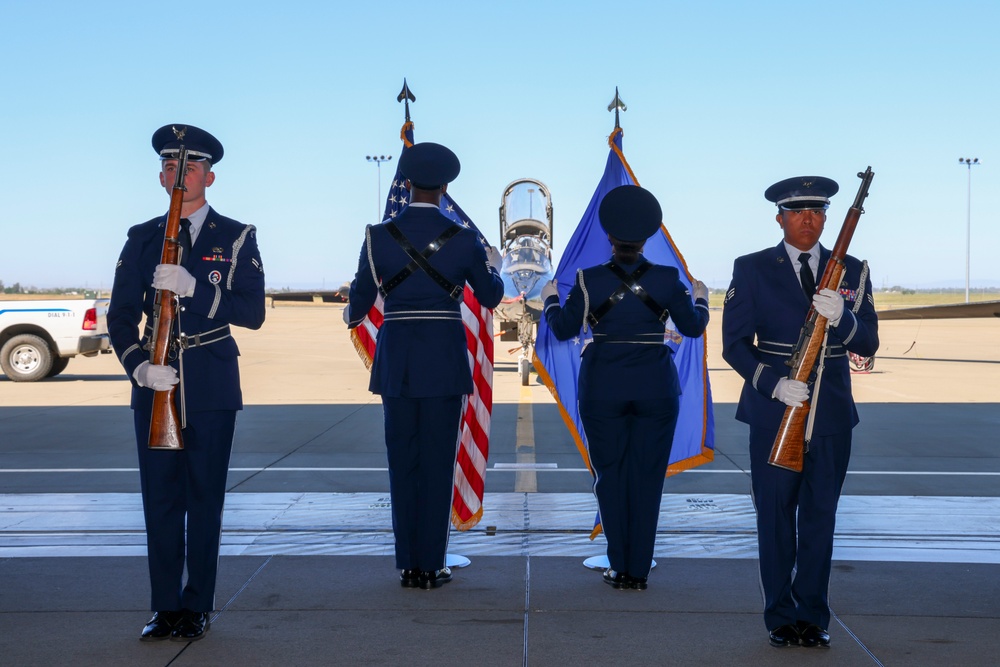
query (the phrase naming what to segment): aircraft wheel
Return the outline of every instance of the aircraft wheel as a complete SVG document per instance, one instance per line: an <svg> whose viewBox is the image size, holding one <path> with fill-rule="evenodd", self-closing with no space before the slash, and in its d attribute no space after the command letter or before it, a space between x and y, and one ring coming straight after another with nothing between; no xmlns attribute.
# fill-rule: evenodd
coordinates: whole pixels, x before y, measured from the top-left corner
<svg viewBox="0 0 1000 667"><path fill-rule="evenodd" d="M529 386L530 368L530 364L529 360L525 359L520 359L518 363L519 367L519 371L521 378L521 386Z"/></svg>

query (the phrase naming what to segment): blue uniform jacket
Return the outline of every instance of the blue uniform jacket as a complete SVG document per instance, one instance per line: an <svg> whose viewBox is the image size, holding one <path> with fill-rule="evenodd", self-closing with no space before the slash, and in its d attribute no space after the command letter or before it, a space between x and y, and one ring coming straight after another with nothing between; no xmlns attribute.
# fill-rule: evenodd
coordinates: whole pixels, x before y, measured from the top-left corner
<svg viewBox="0 0 1000 667"><path fill-rule="evenodd" d="M593 329L594 342L587 345L583 351L578 386L579 400L632 400L678 396L681 392L676 369L672 361L672 349L664 343L665 326L653 311L631 292L626 292L624 298L610 310ZM544 312L548 326L560 341L580 335L582 322L589 311L597 310L621 285L621 280L608 268L602 265L581 270L562 308L556 295L546 299ZM708 304L703 298L693 302L675 267L655 265L637 281L661 307L666 308L678 331L686 337L701 336L709 320ZM630 275L644 260L641 256L635 264L618 264Z"/></svg>
<svg viewBox="0 0 1000 667"><path fill-rule="evenodd" d="M386 396L415 398L472 394L473 388L460 302L452 299L445 290L419 268L391 292L384 302L385 320L379 330L369 389L374 393ZM469 284L483 307L494 308L503 296L503 283L497 271L490 266L483 246L474 230L464 229L447 241L428 261L435 269L456 285ZM349 294L351 328L356 327L374 304L379 293L372 266L379 283L389 280L412 261L381 224L368 227L360 255L358 269ZM436 208L410 205L393 221L417 250L421 251L447 228L456 224Z"/></svg>
<svg viewBox="0 0 1000 667"><path fill-rule="evenodd" d="M254 227L220 215L210 208L190 255L182 264L197 281L193 297L180 299L179 319L181 332L189 337L231 325L259 329L265 318L264 275ZM118 261L107 319L111 342L133 386L131 408L151 409L153 390L135 385L133 373L142 362L149 360L149 351L142 348L147 344L149 325L143 333L138 329L144 314L151 323L156 290L151 287L154 268L160 263L166 215L132 227ZM239 350L234 339L230 336L217 342L187 349L183 354L183 376L186 411L235 410L243 408L238 363ZM178 360L173 360L170 365L179 368Z"/></svg>
<svg viewBox="0 0 1000 667"><path fill-rule="evenodd" d="M783 242L775 247L740 257L735 261L732 281L725 301L723 317L723 357L745 381L736 416L738 420L756 427L777 429L786 408L785 404L770 397L779 379L789 376L790 367L786 365L811 305L800 285L792 260L788 256ZM863 263L847 255L840 292L845 300L845 311L838 325L829 329L828 350L817 399L814 384L810 392L811 409L815 412L814 436L827 436L850 430L859 421L852 395L847 350L866 357L875 355L878 348L878 327L870 278L862 275ZM821 275L832 252L821 246L820 265Z"/></svg>

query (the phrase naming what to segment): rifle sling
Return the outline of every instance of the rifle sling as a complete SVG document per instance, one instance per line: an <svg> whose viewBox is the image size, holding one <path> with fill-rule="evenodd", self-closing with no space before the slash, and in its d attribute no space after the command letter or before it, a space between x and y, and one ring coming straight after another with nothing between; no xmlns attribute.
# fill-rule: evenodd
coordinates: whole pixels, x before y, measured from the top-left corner
<svg viewBox="0 0 1000 667"><path fill-rule="evenodd" d="M423 271L449 294L450 298L456 301L460 300L465 285L456 285L441 274L429 263L428 259L441 249L446 242L460 232L463 228L458 225L450 226L420 252L416 249L392 221L384 223L389 234L411 259L412 261L389 280L378 286L384 300L393 289L419 269Z"/></svg>
<svg viewBox="0 0 1000 667"><path fill-rule="evenodd" d="M658 318L661 322L665 322L669 315L668 311L658 304L638 282L654 264L644 260L631 274L627 274L624 270L612 261L603 264L622 281L620 285L605 302L588 314L588 319L592 326L596 325L610 310L622 300L627 292L631 292L645 304Z"/></svg>

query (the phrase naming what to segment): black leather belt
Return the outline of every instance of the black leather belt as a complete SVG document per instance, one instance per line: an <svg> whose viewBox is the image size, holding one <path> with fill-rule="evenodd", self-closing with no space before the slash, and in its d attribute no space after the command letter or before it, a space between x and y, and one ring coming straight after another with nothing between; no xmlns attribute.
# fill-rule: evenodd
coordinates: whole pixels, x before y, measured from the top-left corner
<svg viewBox="0 0 1000 667"><path fill-rule="evenodd" d="M206 332L190 335L182 333L178 336L178 343L182 349L187 349L206 345L223 340L231 336L231 332L228 325Z"/></svg>
<svg viewBox="0 0 1000 667"><path fill-rule="evenodd" d="M610 310L622 300L627 292L631 292L643 302L658 318L661 322L665 322L669 316L669 312L658 304L637 281L654 265L646 260L639 265L632 274L628 274L620 267L611 260L603 265L613 272L622 282L609 298L597 308L588 313L588 319L592 326L596 325Z"/></svg>
<svg viewBox="0 0 1000 667"><path fill-rule="evenodd" d="M176 349L179 348L183 350L208 345L231 337L230 325L224 325L215 329L191 335L182 333L175 337L171 342L171 346L172 358L176 356ZM152 334L152 325L147 323L144 334L146 342L141 348L147 351L150 349Z"/></svg>
<svg viewBox="0 0 1000 667"><path fill-rule="evenodd" d="M423 271L448 293L450 298L456 301L460 300L464 289L464 282L461 286L454 284L436 270L428 261L446 242L464 229L456 224L448 228L434 240L420 253L416 249L393 222L389 221L384 224L389 234L411 259L410 263L389 280L378 286L384 300L390 292L418 269Z"/></svg>

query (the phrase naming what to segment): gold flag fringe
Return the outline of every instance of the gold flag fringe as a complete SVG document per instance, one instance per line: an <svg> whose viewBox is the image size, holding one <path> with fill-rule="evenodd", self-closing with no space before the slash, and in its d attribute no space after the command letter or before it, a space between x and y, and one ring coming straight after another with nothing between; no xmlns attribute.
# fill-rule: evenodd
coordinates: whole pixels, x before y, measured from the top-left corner
<svg viewBox="0 0 1000 667"><path fill-rule="evenodd" d="M367 370L371 370L373 361L368 352L365 346L361 340L356 328L350 331L351 340L353 345L359 356L366 366Z"/></svg>
<svg viewBox="0 0 1000 667"><path fill-rule="evenodd" d="M468 520L463 522L456 511L452 507L452 514L451 521L454 528L460 531L467 531L474 527L481 521L483 514L483 508L481 505L476 513L469 518Z"/></svg>

